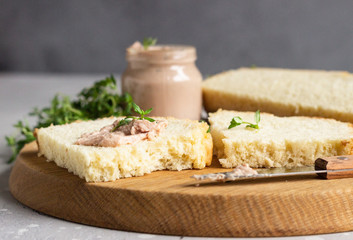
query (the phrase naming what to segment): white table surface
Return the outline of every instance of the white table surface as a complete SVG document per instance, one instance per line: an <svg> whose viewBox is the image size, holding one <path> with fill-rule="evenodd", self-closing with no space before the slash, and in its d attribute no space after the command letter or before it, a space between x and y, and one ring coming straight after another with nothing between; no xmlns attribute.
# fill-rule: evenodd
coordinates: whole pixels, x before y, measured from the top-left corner
<svg viewBox="0 0 353 240"><path fill-rule="evenodd" d="M0 131L0 239L100 239L164 239L168 240L185 239L215 239L213 238L207 238L172 236L158 235L112 230L84 225L70 222L39 213L23 205L13 198L9 190L8 181L12 165L5 163L10 155L10 149L6 146L5 135L11 135L15 133L14 128L11 126L19 120L28 117L27 113L34 107L43 107L48 105L53 96L57 93L62 93L73 97L84 87L90 86L94 81L107 76L102 74L88 75L39 74L11 73L0 73L0 114L1 118ZM336 239L349 240L353 239L353 232L345 232L343 233L303 236L272 238L258 238L256 239L277 240L331 240ZM225 239L254 239L252 238L222 238ZM28 118L29 122L34 121Z"/></svg>

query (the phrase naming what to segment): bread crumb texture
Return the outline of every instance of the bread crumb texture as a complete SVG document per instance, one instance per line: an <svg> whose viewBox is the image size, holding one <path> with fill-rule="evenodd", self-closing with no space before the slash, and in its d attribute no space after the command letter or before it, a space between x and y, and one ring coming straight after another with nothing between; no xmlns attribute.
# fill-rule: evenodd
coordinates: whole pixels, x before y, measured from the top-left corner
<svg viewBox="0 0 353 240"><path fill-rule="evenodd" d="M64 168L89 182L113 181L117 179L135 176L141 176L153 171L166 169L179 171L185 169L195 168L200 169L211 164L212 158L212 139L210 133L207 133L208 127L207 123L201 123L196 121L182 120L168 118L168 126L152 141L142 141L135 144L116 147L99 147L75 145L75 141L84 133L96 131L107 125L112 124L117 118L106 118L93 121L87 121L38 129L36 133L39 150L39 155L44 155L48 161L53 161L59 166Z"/></svg>
<svg viewBox="0 0 353 240"><path fill-rule="evenodd" d="M348 155L353 153L353 131L352 124L340 122L332 119L301 117L279 117L266 113L261 113L261 120L259 124L260 130L248 128L244 124L228 130L229 123L233 117L240 116L245 121L254 122L255 112L240 112L223 110L219 110L215 113L211 113L209 119L211 126L211 132L214 144L214 151L223 167L230 168L248 163L250 167L291 167L307 165L313 165L316 158L337 155Z"/></svg>
<svg viewBox="0 0 353 240"><path fill-rule="evenodd" d="M215 112L220 108L229 110L246 111L255 111L260 108L263 112L273 113L278 116L319 116L329 118L333 118L342 121L353 122L353 94L353 75L347 72L337 71L303 70L277 69L263 68L243 68L236 70L232 70L212 76L204 81L202 86L203 90L203 99L205 107L208 112Z"/></svg>

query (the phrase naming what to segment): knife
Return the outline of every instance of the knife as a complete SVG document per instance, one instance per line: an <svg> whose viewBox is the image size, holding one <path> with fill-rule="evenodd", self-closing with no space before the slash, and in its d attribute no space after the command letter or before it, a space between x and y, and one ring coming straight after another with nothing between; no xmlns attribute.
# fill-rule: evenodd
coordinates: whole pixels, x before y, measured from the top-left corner
<svg viewBox="0 0 353 240"><path fill-rule="evenodd" d="M236 168L232 171L226 172L222 172L199 175L195 175L191 176L197 180L226 181L233 181L238 179L259 178L279 177L286 176L316 174L321 178L328 179L349 178L353 177L353 155L343 155L341 156L336 156L321 158L316 159L314 166L309 166L290 168L280 168L258 169L252 169L245 165ZM244 174L243 170L247 171Z"/></svg>

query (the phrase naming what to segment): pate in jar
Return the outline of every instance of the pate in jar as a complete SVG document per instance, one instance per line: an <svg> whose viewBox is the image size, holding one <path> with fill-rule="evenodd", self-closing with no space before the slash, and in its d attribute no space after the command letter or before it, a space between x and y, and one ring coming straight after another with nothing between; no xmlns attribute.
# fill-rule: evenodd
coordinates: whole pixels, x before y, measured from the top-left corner
<svg viewBox="0 0 353 240"><path fill-rule="evenodd" d="M161 45L151 46L146 49L138 42L137 42L127 49L126 58L128 65L122 76L122 90L132 95L134 102L143 109L153 108L151 115L168 117L169 116L178 118L198 120L200 119L202 104L202 95L201 88L202 76L195 64L196 56L196 50L193 46L173 45Z"/></svg>

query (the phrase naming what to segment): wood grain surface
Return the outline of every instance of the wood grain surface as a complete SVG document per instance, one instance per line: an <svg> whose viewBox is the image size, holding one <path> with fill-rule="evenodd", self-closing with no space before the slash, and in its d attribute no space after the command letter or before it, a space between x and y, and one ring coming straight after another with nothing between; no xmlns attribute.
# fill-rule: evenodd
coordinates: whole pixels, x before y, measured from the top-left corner
<svg viewBox="0 0 353 240"><path fill-rule="evenodd" d="M45 158L37 156L37 147L34 142L25 146L14 165L10 178L10 189L13 196L25 205L44 213L60 218L75 222L107 228L139 232L187 236L227 237L233 236L246 237L302 235L337 232L353 230L353 179L345 179L323 180L314 175L262 179L240 180L235 182L217 183L205 183L195 186L196 181L190 178L191 175L223 171L228 171L219 167L217 161L210 167L202 170L166 171L160 171L141 177L128 178L106 183L88 183L64 169L56 166L53 162L46 162Z"/></svg>

